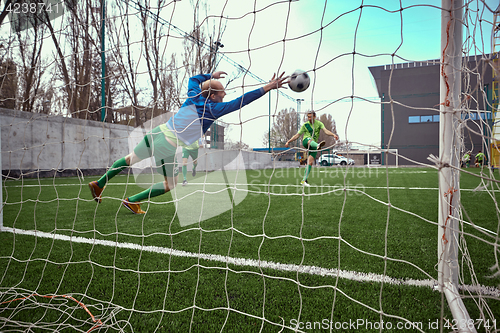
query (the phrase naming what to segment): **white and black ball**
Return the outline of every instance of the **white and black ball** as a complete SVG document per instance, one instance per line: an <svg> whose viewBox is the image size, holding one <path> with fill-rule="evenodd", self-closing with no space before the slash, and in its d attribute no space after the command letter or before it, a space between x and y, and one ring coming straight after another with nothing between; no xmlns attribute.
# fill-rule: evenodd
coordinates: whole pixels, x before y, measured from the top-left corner
<svg viewBox="0 0 500 333"><path fill-rule="evenodd" d="M309 87L310 83L310 79L309 75L305 72L301 70L296 70L291 74L290 79L289 85L290 89L296 92L302 92L306 90Z"/></svg>

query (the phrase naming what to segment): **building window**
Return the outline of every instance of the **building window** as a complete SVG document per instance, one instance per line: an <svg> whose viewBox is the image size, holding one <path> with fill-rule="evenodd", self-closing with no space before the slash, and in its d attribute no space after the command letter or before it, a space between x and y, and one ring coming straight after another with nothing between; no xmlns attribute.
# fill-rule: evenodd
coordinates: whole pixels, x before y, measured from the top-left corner
<svg viewBox="0 0 500 333"><path fill-rule="evenodd" d="M409 116L409 123L419 123L420 121L420 116Z"/></svg>
<svg viewBox="0 0 500 333"><path fill-rule="evenodd" d="M484 120L488 119L492 119L492 113L490 112L487 113L485 112L483 113L481 113L481 118Z"/></svg>
<svg viewBox="0 0 500 333"><path fill-rule="evenodd" d="M487 120L485 119L491 120L492 118L492 113L490 112L479 112L481 113L475 112L467 112L469 113L462 114L462 119L467 120L465 119L477 120L481 119L483 120Z"/></svg>
<svg viewBox="0 0 500 333"><path fill-rule="evenodd" d="M408 122L411 123L424 123L435 122L439 122L440 116L438 115L424 115L420 116L409 116L408 118Z"/></svg>
<svg viewBox="0 0 500 333"><path fill-rule="evenodd" d="M411 123L426 123L433 122L435 123L440 121L440 115L438 114L436 115L429 115L413 116L409 116L408 118L408 122ZM490 112L468 112L462 114L461 117L464 120L470 119L473 120L491 120L492 118L492 113Z"/></svg>

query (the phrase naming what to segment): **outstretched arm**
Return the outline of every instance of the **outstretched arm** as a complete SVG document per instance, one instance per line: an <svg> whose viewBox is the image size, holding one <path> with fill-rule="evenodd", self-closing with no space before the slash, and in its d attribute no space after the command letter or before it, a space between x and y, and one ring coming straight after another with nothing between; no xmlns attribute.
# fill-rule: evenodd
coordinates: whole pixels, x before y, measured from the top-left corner
<svg viewBox="0 0 500 333"><path fill-rule="evenodd" d="M270 82L266 84L263 88L266 93L271 90L274 89L282 88L282 87L286 89L287 88L282 86L290 82L286 80L290 77L286 76L284 77L285 72L283 72L279 77L275 74L273 74L273 76Z"/></svg>
<svg viewBox="0 0 500 333"><path fill-rule="evenodd" d="M289 147L289 143L293 141L294 141L299 138L300 134L298 133L296 134L290 139L286 142L285 147L289 148L287 147Z"/></svg>
<svg viewBox="0 0 500 333"><path fill-rule="evenodd" d="M334 132L332 132L325 128L322 128L323 132L328 135L331 136L332 136L337 140L339 139L338 135L333 133Z"/></svg>

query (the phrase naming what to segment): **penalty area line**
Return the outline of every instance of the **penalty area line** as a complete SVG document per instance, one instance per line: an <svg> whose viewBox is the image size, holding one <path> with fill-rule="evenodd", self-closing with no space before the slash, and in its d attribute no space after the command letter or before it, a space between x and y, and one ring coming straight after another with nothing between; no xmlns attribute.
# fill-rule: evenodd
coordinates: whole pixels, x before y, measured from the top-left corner
<svg viewBox="0 0 500 333"><path fill-rule="evenodd" d="M52 233L38 231L17 229L8 227L1 227L0 232L9 232L14 234L31 236L83 244L104 246L155 253L187 258L197 258L205 260L231 264L237 266L246 266L256 268L264 268L286 272L295 272L312 275L346 279L353 281L383 283L394 285L424 287L435 288L438 281L429 279L425 280L407 279L400 279L373 273L367 273L343 270L306 265L285 264L269 261L262 261L244 258L235 258L226 256L211 254L195 253L163 247L151 246L142 246L138 244L130 243L120 243L112 241L93 239L76 236L70 236ZM500 289L484 286L479 286L461 285L459 289L496 297L500 297Z"/></svg>

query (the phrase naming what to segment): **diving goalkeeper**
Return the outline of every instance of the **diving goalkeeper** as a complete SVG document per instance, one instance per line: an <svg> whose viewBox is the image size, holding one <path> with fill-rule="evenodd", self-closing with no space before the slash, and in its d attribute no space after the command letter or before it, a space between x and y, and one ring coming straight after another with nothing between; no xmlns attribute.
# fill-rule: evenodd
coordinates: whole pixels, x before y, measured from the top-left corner
<svg viewBox="0 0 500 333"><path fill-rule="evenodd" d="M328 130L322 122L316 119L316 113L313 111L309 111L307 114L308 121L302 125L298 133L286 142L285 147L289 147L289 143L297 139L303 134L303 146L308 149L308 156L306 170L301 184L305 186L310 186L307 180L309 174L316 158L317 152L319 150L321 150L325 143L325 141L318 142L321 129L326 134L333 137L337 140L339 139L338 135Z"/></svg>
<svg viewBox="0 0 500 333"><path fill-rule="evenodd" d="M178 146L185 147L190 145L199 139L209 128L216 119L237 110L261 97L271 90L280 88L288 82L283 72L279 77L275 74L267 84L260 88L249 92L229 102L222 102L226 94L222 83L216 80L226 77L227 73L218 71L212 74L204 74L191 77L188 84L188 98L177 113L166 123L156 127L142 139L132 152L114 162L110 169L98 180L88 183L93 198L99 203L102 201L101 196L107 182L124 169L146 158L154 156L156 163L156 171L164 176L164 181L154 184L149 188L122 201L125 207L135 214L145 214L140 205L140 201L167 193L177 185L177 179L175 154Z"/></svg>

